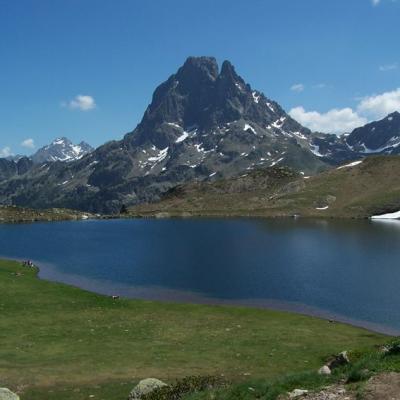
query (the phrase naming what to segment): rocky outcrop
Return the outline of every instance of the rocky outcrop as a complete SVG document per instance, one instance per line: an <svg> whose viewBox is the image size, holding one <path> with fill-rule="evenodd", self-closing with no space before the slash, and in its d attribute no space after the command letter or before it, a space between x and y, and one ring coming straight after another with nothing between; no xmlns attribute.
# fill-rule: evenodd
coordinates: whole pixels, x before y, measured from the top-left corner
<svg viewBox="0 0 400 400"><path fill-rule="evenodd" d="M17 160L8 160L4 158L0 158L0 183L11 178L18 177L23 175L27 173L33 166L33 161L26 157L22 157Z"/></svg>
<svg viewBox="0 0 400 400"><path fill-rule="evenodd" d="M346 365L350 363L350 360L348 356L348 352L346 351L344 351L334 356L329 359L327 365L330 369L331 370L335 369L342 366Z"/></svg>
<svg viewBox="0 0 400 400"><path fill-rule="evenodd" d="M6 388L0 388L0 400L18 400L20 399L19 396L8 389Z"/></svg>
<svg viewBox="0 0 400 400"><path fill-rule="evenodd" d="M323 375L330 375L332 371L333 370L337 368L341 367L350 363L350 362L347 351L343 351L337 355L330 357L325 365L324 365L318 370L318 374Z"/></svg>
<svg viewBox="0 0 400 400"><path fill-rule="evenodd" d="M144 396L160 388L168 386L168 385L161 381L157 379L153 378L146 378L148 379L141 380L135 387L131 392L128 398L128 400L139 400L143 398L143 396Z"/></svg>

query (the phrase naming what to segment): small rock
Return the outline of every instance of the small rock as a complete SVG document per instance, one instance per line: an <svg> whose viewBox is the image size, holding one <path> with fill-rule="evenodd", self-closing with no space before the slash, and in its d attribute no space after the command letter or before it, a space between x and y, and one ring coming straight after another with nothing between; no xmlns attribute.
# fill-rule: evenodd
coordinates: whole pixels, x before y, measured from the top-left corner
<svg viewBox="0 0 400 400"><path fill-rule="evenodd" d="M326 365L322 366L318 371L318 374L321 375L330 375L331 373L331 369Z"/></svg>
<svg viewBox="0 0 400 400"><path fill-rule="evenodd" d="M19 396L9 390L10 389L4 388L0 388L0 400L20 400Z"/></svg>
<svg viewBox="0 0 400 400"><path fill-rule="evenodd" d="M168 385L161 381L157 379L153 378L149 378L140 381L131 392L128 399L131 400L139 400L145 395L152 392L157 389L168 386Z"/></svg>
<svg viewBox="0 0 400 400"><path fill-rule="evenodd" d="M296 398L303 397L308 394L308 390L300 389L296 389L289 393L288 394L290 399L294 399Z"/></svg>

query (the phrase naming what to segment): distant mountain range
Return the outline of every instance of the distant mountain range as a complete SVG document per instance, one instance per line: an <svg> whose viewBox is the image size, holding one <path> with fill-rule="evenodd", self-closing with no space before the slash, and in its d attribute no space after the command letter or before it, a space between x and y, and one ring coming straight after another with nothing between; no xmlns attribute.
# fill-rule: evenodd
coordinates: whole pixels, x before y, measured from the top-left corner
<svg viewBox="0 0 400 400"><path fill-rule="evenodd" d="M360 158L372 153L396 154L400 127L400 114L395 112L382 121L371 124L340 137L312 132L290 117L278 104L250 86L237 74L233 66L226 60L220 70L215 59L211 57L190 57L178 71L156 89L151 102L135 130L125 135L122 140L109 142L91 152L84 144L74 146L65 139L53 142L53 152L43 147L32 160L0 161L0 203L34 207L65 207L97 212L117 212L122 206L157 200L168 190L182 183L213 180L237 176L256 169L276 166L287 166L304 174L314 174L346 161Z"/></svg>
<svg viewBox="0 0 400 400"><path fill-rule="evenodd" d="M62 137L63 138L58 138L48 145L41 148L31 156L17 155L4 158L0 158L0 182L8 179L22 176L35 167L35 165L42 165L43 163L54 162L72 162L80 159L94 150L91 146L84 142L77 145L74 145L69 139Z"/></svg>
<svg viewBox="0 0 400 400"><path fill-rule="evenodd" d="M17 162L23 158L28 158L37 164L48 162L53 162L57 161L64 162L69 162L79 160L85 155L91 153L95 149L83 141L77 145L74 145L67 137L62 137L56 139L48 145L45 146L39 149L31 156L19 155L14 155L4 158L7 160Z"/></svg>
<svg viewBox="0 0 400 400"><path fill-rule="evenodd" d="M356 129L349 134L344 134L340 136L313 133L311 143L311 150L323 160L332 164L337 164L352 159L364 157L373 154L377 155L382 154L400 154L400 112L394 112L380 121L372 122L362 127Z"/></svg>
<svg viewBox="0 0 400 400"><path fill-rule="evenodd" d="M87 154L91 153L94 149L90 145L83 141L75 146L68 138L62 137L56 139L48 145L41 148L34 154L30 157L34 163L42 163L56 161L66 162L70 162L75 161L80 159Z"/></svg>

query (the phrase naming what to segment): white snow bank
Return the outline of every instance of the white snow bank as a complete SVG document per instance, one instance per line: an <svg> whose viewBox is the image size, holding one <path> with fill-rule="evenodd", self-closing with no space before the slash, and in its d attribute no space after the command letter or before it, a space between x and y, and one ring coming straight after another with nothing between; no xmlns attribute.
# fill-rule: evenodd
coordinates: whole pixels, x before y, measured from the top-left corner
<svg viewBox="0 0 400 400"><path fill-rule="evenodd" d="M384 219L400 219L400 211L396 211L398 212L383 214L384 215L371 216L371 219L375 220Z"/></svg>
<svg viewBox="0 0 400 400"><path fill-rule="evenodd" d="M248 124L245 124L244 128L242 129L245 131L250 130L253 134L257 135L257 133L253 127Z"/></svg>
<svg viewBox="0 0 400 400"><path fill-rule="evenodd" d="M277 159L279 160L273 161L270 165L270 167L272 167L279 163L280 162L285 158L283 157L281 158Z"/></svg>
<svg viewBox="0 0 400 400"><path fill-rule="evenodd" d="M357 161L341 166L337 168L339 170L340 169L353 167L362 163L363 161L364 160L361 160Z"/></svg>
<svg viewBox="0 0 400 400"><path fill-rule="evenodd" d="M167 125L173 126L173 127L182 129L180 125L176 123L167 122Z"/></svg>
<svg viewBox="0 0 400 400"><path fill-rule="evenodd" d="M267 102L266 104L270 110L274 113L275 113L275 111L271 104L272 103Z"/></svg>
<svg viewBox="0 0 400 400"><path fill-rule="evenodd" d="M176 143L179 143L183 141L189 136L188 132L184 131L183 132L181 136L180 136L176 139Z"/></svg>
<svg viewBox="0 0 400 400"><path fill-rule="evenodd" d="M324 157L324 155L319 152L319 146L317 145L310 145L310 151L315 155L318 157Z"/></svg>
<svg viewBox="0 0 400 400"><path fill-rule="evenodd" d="M166 158L168 151L169 148L167 146L166 148L159 151L158 155L157 155L154 157L150 157L149 156L148 161L153 162L160 162L164 160Z"/></svg>
<svg viewBox="0 0 400 400"><path fill-rule="evenodd" d="M256 91L253 91L252 94L253 98L255 103L259 103L260 95L258 95Z"/></svg>

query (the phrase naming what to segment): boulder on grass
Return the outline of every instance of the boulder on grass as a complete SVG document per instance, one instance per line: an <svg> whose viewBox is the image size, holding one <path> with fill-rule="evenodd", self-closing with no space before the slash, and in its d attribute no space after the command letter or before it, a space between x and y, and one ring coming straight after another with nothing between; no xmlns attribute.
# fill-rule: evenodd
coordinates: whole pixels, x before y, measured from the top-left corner
<svg viewBox="0 0 400 400"><path fill-rule="evenodd" d="M20 400L19 396L9 390L10 389L4 388L0 388L0 400Z"/></svg>
<svg viewBox="0 0 400 400"><path fill-rule="evenodd" d="M331 369L326 365L322 366L318 371L318 374L321 375L330 375L331 373Z"/></svg>
<svg viewBox="0 0 400 400"><path fill-rule="evenodd" d="M149 378L140 381L131 392L129 396L128 400L140 400L143 396L148 394L152 392L157 389L168 386L168 385L161 381L157 379L153 378ZM0 400L2 400L1 397Z"/></svg>
<svg viewBox="0 0 400 400"><path fill-rule="evenodd" d="M306 396L308 394L308 390L300 389L296 389L289 393L288 392L289 398L290 399L297 399L297 398Z"/></svg>

